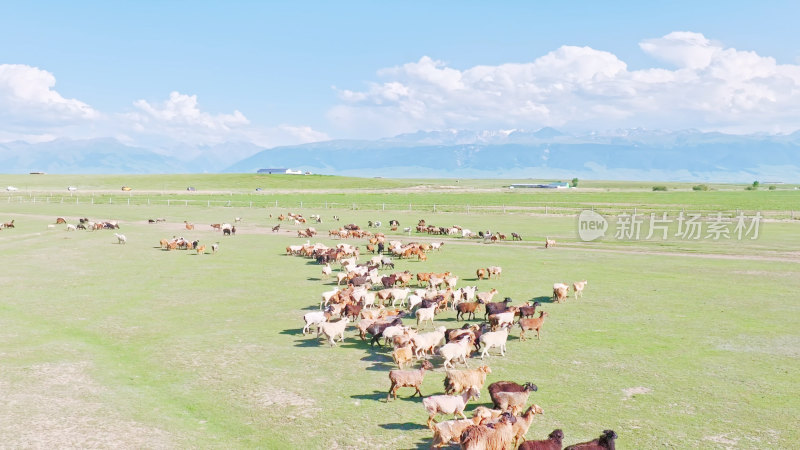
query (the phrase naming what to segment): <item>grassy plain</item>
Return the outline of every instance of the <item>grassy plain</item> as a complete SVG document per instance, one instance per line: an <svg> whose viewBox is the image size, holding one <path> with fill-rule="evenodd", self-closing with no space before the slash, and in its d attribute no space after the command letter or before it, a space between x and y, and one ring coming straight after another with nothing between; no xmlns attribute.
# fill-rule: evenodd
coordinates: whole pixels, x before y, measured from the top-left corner
<svg viewBox="0 0 800 450"><path fill-rule="evenodd" d="M402 389L398 401L385 403L391 359L387 350L371 349L348 332L344 344L332 349L301 333L303 313L318 308L319 294L332 284L321 279L319 266L301 258L283 256L286 245L304 242L291 234L268 231L284 208L267 208L13 202L0 200L0 223L13 218L17 227L0 231L0 251L6 264L0 276L5 298L0 304L0 383L6 397L0 409L0 435L9 447L286 448L428 448L430 439L421 402ZM764 222L757 240L578 241L575 217L501 212L476 214L305 208L303 213L323 213L322 231L345 223L397 219L406 227L424 217L429 223L521 233L524 242L491 244L457 238L444 238L446 245L426 262L398 261L397 270L451 271L483 291L494 287L517 302L536 299L549 314L541 341L520 342L514 329L506 357L490 356L491 380L535 381L540 390L530 397L546 411L533 422L528 438L542 438L555 428L564 428L566 444L587 440L609 427L619 433L619 448L792 448L798 441L800 335L797 293L800 288L800 232L798 220ZM111 231L67 232L62 225L49 229L56 216L120 220L129 243L119 246ZM158 249L158 240L176 235L221 245L217 255ZM547 298L553 282L589 279L584 299L553 305ZM374 189L370 180L328 178L309 192L285 195L326 198L345 188ZM736 191L721 200L726 210L749 209L750 195L790 194L779 203L788 211L796 192ZM164 177L162 183L180 191L187 184L209 186L218 176ZM391 193L360 192L408 201L406 180L384 180ZM223 238L207 224L244 218L236 236ZM425 396L442 393L440 359L422 387ZM501 280L474 281L475 268L497 264L504 268ZM88 178L98 195L118 189L122 177ZM630 187L644 205L658 205L664 195ZM482 204L495 202L498 191L469 193ZM457 327L452 311L437 316L437 324ZM559 247L545 250L541 244L544 235L557 238ZM596 192L612 203L625 189ZM457 202L449 193L418 193ZM198 225L193 233L182 228L184 219ZM485 389L480 400L469 407L490 402ZM147 224L154 217L166 217L167 223ZM429 237L397 234L404 241ZM250 181L229 177L245 189ZM44 192L55 185L27 188ZM222 180L212 191L225 191ZM723 194L712 191L684 195Z"/></svg>

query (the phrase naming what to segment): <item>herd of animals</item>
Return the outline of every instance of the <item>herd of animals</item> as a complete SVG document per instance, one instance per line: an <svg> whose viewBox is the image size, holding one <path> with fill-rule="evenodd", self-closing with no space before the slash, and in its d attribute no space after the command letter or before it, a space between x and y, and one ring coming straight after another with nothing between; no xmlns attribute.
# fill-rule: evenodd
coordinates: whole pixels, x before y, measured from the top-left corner
<svg viewBox="0 0 800 450"><path fill-rule="evenodd" d="M379 270L394 269L394 258L416 257L421 261L427 260L427 253L440 250L445 242L407 243L387 239L383 233L365 231L353 223L329 233L332 238L366 237L370 240L364 247L375 256L359 264L359 246L341 242L332 248L321 243L287 246L287 254L311 257L323 265L323 277L337 278L337 287L322 294L320 310L304 314L303 336L315 325L317 338L325 337L331 347L342 341L348 324L354 324L362 341L369 337L370 347L392 345L391 358L398 367L387 372L390 384L386 402L396 398L399 388L414 388L414 395L422 396L420 389L427 371L433 370L433 356L440 356L445 374L444 393L423 398L422 407L428 415L427 426L433 433L432 448L458 444L464 449L504 450L514 448L527 450L562 449L565 436L561 429L556 429L542 440L524 440L536 414L544 413L538 404L527 405L530 393L539 390L533 382L496 381L487 386L494 407L477 406L469 419L464 413L468 402L479 395L492 371L487 364L471 370L468 363L474 351L484 361L492 348L505 357L507 340L512 328L518 325L520 341L524 341L526 331L535 331L539 340L547 313L537 301L515 306L509 297L493 302L497 289L480 292L476 286L457 287L459 277L450 272L423 272L412 274L408 271L380 275ZM417 233L475 236L495 242L503 234L487 232L477 235L460 227L431 227L420 220ZM604 430L600 436L592 440L567 446L566 449L614 449L617 436L613 430ZM59 216L55 224L65 224L68 232L78 229L120 229L116 221L92 221L82 217L75 226ZM552 300L558 304L566 299L571 287L577 300L588 283L585 279L572 284L554 283ZM177 236L160 242L160 247L167 250L184 249L205 253L206 245ZM455 320L468 322L457 328L434 327L435 316L448 311L455 312ZM476 280L500 279L502 267L490 266L475 270ZM236 234L235 226L227 223L211 224L212 229L228 235ZM301 215L290 214L278 218L282 221L290 217L297 224L307 223ZM298 237L313 237L317 231L310 227L298 232ZM484 309L483 321L471 324L480 308ZM416 318L416 327L404 325L403 317ZM437 422L439 415L453 415L454 419ZM16 227L12 220L0 225L0 229ZM119 244L125 244L128 238L115 232ZM545 248L553 247L556 241L546 238ZM184 221L185 230L195 230L194 224ZM211 245L211 252L215 254L220 246L218 242ZM399 222L392 219L390 228L397 231ZM371 222L368 227L379 229L381 222ZM149 223L165 222L164 218L148 219ZM405 368L417 362L421 363L418 369ZM334 275L332 263L342 268ZM515 241L522 238L516 233L511 233ZM311 218L320 224L320 215ZM416 282L416 289L411 289L411 282ZM280 223L271 230L279 231Z"/></svg>
<svg viewBox="0 0 800 450"><path fill-rule="evenodd" d="M494 407L477 406L468 418L464 412L469 401L478 397L492 371L488 365L470 369L468 361L474 353L484 360L492 349L505 357L507 339L513 327L518 325L520 341L524 341L526 331L535 331L539 340L547 313L537 301L513 306L509 297L493 302L497 289L480 292L476 286L457 287L460 278L450 272L435 273L379 272L388 269L394 270L394 258L417 257L442 248L443 242L405 243L388 239L383 233L365 231L353 223L329 233L334 238L367 237L369 243L364 245L373 256L359 264L359 246L341 242L333 247L320 243L288 246L286 254L312 258L322 265L323 278L336 279L336 288L322 293L319 310L304 314L303 336L316 327L316 338L325 338L331 348L344 340L347 327L353 325L362 341L369 341L370 347L391 345L391 359L399 367L388 372L389 384L387 403L396 397L400 388L414 388L413 396L422 397L421 388L426 373L434 369L434 357L440 357L445 374L443 394L422 398L422 407L428 415L427 426L433 433L432 448L457 444L464 449L562 449L565 436L561 429L556 429L543 440L524 440L536 414L544 413L540 405L528 404L529 394L539 389L533 382L496 381L487 386ZM568 449L614 449L617 435L613 430L605 430L596 439L564 447ZM565 301L571 288L575 298L580 298L588 282L583 280L571 284L555 283L553 287L553 302L558 303ZM462 327L448 329L443 326L434 327L435 316L454 311L456 321L468 321ZM475 270L476 280L500 279L502 267L491 266ZM483 321L472 323L479 308L484 308ZM455 234L456 226L429 234ZM403 318L416 318L415 326L404 325ZM454 419L437 422L440 415L452 415ZM556 243L548 238L544 246L549 249ZM369 227L381 226L379 222L370 222ZM420 234L428 231L427 227L417 229ZM416 369L406 368L417 363L421 365ZM341 270L335 272L333 268L336 263ZM306 233L301 237L314 237Z"/></svg>

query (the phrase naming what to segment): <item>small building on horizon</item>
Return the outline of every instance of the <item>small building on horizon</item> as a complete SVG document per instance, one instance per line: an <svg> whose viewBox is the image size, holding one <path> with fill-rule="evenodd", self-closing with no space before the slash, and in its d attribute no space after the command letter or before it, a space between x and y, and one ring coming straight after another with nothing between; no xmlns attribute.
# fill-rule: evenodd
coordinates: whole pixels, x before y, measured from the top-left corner
<svg viewBox="0 0 800 450"><path fill-rule="evenodd" d="M267 168L265 169L258 169L257 173L262 174L282 174L301 175L305 174L302 171L285 168Z"/></svg>
<svg viewBox="0 0 800 450"><path fill-rule="evenodd" d="M565 182L553 182L548 184L512 184L508 187L512 189L519 188L528 188L551 189L566 189L570 188L569 183Z"/></svg>

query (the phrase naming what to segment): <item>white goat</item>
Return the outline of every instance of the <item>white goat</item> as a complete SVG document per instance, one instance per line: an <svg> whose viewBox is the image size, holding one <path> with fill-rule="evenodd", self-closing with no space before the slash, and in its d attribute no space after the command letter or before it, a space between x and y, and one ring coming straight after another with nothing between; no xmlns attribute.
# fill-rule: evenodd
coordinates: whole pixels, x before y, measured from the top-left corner
<svg viewBox="0 0 800 450"><path fill-rule="evenodd" d="M330 311L326 310L327 311L315 311L307 313L303 317L305 324L302 333L304 335L310 332L310 325L318 325L325 322L329 319L331 315Z"/></svg>
<svg viewBox="0 0 800 450"><path fill-rule="evenodd" d="M502 356L503 356L506 348L506 344L509 332L509 329L504 327L500 330L483 333L480 338L480 342L484 344L484 347L481 356L481 360L487 355L490 348L495 347L499 347Z"/></svg>
<svg viewBox="0 0 800 450"><path fill-rule="evenodd" d="M335 345L335 336L340 336L339 342L343 342L346 326L350 319L346 317L336 322L323 322L318 325L317 338L322 334L326 336L331 347Z"/></svg>
<svg viewBox="0 0 800 450"><path fill-rule="evenodd" d="M417 319L417 328L420 329L420 323L424 323L425 321L429 321L433 327L433 321L437 305L432 306L427 308L420 308L416 311L415 315Z"/></svg>
<svg viewBox="0 0 800 450"><path fill-rule="evenodd" d="M115 233L115 237L116 236L118 240L118 244L125 244L127 240L125 235Z"/></svg>
<svg viewBox="0 0 800 450"><path fill-rule="evenodd" d="M480 391L473 387L471 387L460 395L437 395L429 397L423 399L423 405L429 414L427 424L430 429L433 429L432 423L436 422L434 419L437 414L448 414L459 415L465 420L464 410L468 401L473 398L480 398Z"/></svg>
<svg viewBox="0 0 800 450"><path fill-rule="evenodd" d="M443 357L445 370L448 366L455 367L450 361L457 360L461 360L465 366L468 366L466 359L469 354L471 346L469 335L455 342L449 342L441 347L438 352Z"/></svg>

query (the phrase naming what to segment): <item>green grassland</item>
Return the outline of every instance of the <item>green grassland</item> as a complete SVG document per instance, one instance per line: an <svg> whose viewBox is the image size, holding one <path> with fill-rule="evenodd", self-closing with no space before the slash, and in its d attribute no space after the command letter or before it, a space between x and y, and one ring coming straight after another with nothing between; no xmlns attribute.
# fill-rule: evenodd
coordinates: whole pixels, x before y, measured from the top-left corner
<svg viewBox="0 0 800 450"><path fill-rule="evenodd" d="M431 435L420 400L403 388L397 401L385 402L391 360L388 350L368 347L349 328L344 343L334 348L301 333L303 313L319 308L319 293L332 288L313 261L284 255L285 246L305 242L292 234L269 231L286 208L174 206L137 204L6 201L0 198L0 223L14 218L16 227L0 231L0 249L6 266L0 275L4 295L0 305L0 384L6 397L0 409L0 434L8 447L287 448L429 448ZM514 328L505 358L495 353L484 361L493 371L488 380L534 381L540 389L530 397L546 411L535 419L527 437L542 438L555 428L563 428L568 444L591 439L608 427L619 433L618 448L791 448L800 440L795 421L800 410L798 300L800 285L800 221L769 221L763 224L758 239L622 241L609 238L585 244L577 238L575 217L494 211L479 214L310 208L291 210L324 215L319 242L335 244L323 231L347 223L380 220L398 219L404 227L424 218L430 223L520 233L525 241L487 244L479 240L445 237L443 250L429 254L429 261L398 260L397 271L451 271L483 291L494 287L517 303L538 299L549 314L541 340L520 341ZM225 191L225 183L240 186L242 199L250 195L251 175L153 177L150 185L123 181L124 177L87 177L95 190L110 192L125 183L156 191L198 186L198 194L221 200L229 197L204 191ZM321 178L309 193L282 194L308 203L346 189L376 189L375 181L391 192L355 193L408 202L404 187L420 186L416 181ZM718 204L725 209L792 209L796 191L745 191L738 189L701 205ZM675 202L728 192L655 192L614 186L610 191L586 191L620 207L627 207L626 192L646 206L660 205L664 196L681 194ZM48 229L57 217L119 220L129 243L120 246L110 230L67 232L62 225ZM492 204L501 193L477 181L487 192L420 192L414 195L456 205L461 194L478 204ZM220 245L218 254L160 250L158 240L176 235ZM553 282L589 279L584 298L555 305L547 299ZM442 393L441 361L437 357L422 389L425 396ZM223 237L208 225L243 217L236 236ZM490 265L503 266L502 279L477 282L474 269ZM572 192L545 194L566 203L587 201ZM452 311L437 315L436 325L459 326ZM441 238L400 232L392 237L405 241ZM61 179L58 185L29 187L40 192L74 183ZM558 239L557 248L543 249L544 236ZM490 401L486 390L467 410ZM291 181L284 180L273 189L291 190ZM195 232L184 230L183 220L197 224ZM147 224L154 217L166 217L167 223ZM774 194L787 195L769 206ZM283 222L284 231L299 228Z"/></svg>

